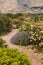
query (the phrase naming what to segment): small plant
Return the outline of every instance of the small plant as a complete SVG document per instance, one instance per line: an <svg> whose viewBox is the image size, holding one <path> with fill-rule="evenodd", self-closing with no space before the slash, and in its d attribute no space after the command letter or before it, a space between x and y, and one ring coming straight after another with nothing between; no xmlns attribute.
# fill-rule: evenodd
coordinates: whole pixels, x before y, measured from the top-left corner
<svg viewBox="0 0 43 65"><path fill-rule="evenodd" d="M26 53L20 52L19 52L15 49L16 50L12 49L4 48L0 48L0 65L30 65L30 61L25 54Z"/></svg>

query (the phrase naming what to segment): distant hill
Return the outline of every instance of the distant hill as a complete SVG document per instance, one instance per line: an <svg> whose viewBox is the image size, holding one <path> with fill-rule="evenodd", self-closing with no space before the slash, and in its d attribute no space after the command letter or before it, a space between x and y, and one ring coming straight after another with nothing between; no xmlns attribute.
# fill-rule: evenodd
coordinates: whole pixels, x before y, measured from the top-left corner
<svg viewBox="0 0 43 65"><path fill-rule="evenodd" d="M31 2L30 1L31 5L32 6L43 6L43 0L30 0Z"/></svg>
<svg viewBox="0 0 43 65"><path fill-rule="evenodd" d="M19 12L17 13L22 12L31 12L30 8L33 7L39 7L43 6L43 0L0 0L0 12L5 13L14 13Z"/></svg>

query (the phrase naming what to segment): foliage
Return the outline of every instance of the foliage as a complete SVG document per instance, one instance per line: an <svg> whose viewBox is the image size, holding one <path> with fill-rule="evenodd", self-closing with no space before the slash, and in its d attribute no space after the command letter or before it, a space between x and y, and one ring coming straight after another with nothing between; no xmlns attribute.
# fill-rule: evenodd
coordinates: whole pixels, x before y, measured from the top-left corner
<svg viewBox="0 0 43 65"><path fill-rule="evenodd" d="M29 22L23 22L22 24L18 24L17 27L17 29L18 27L20 31L29 31L30 30L30 26Z"/></svg>
<svg viewBox="0 0 43 65"><path fill-rule="evenodd" d="M25 54L26 53L20 52L19 52L15 49L16 50L4 48L0 48L0 65L30 65L30 61Z"/></svg>
<svg viewBox="0 0 43 65"><path fill-rule="evenodd" d="M5 41L1 38L0 39L0 47L6 47L4 45Z"/></svg>
<svg viewBox="0 0 43 65"><path fill-rule="evenodd" d="M4 15L6 16L13 19L16 18L18 18L24 15L22 13L10 14L9 13Z"/></svg>
<svg viewBox="0 0 43 65"><path fill-rule="evenodd" d="M22 32L22 31L28 32L28 34L27 37L25 37L26 34L24 34L24 32L23 32L23 34L21 34L21 36L18 36L18 43L16 39L16 44L21 44L21 45L25 45L26 44L27 45L27 43L29 44L35 44L36 45L37 44L39 46L40 42L43 40L43 33L41 32L41 28L42 26L41 27L38 25L39 23L34 25L33 24L31 24L29 22L23 22L23 23L18 25L19 30ZM27 42L25 42L26 39L28 40ZM23 40L24 39L24 42L22 42ZM14 42L15 42L15 39ZM22 36L22 38L21 37ZM29 40L31 40L29 41ZM24 35L23 34L24 34ZM25 39L24 38L25 38ZM20 39L20 40L19 40ZM19 43L20 42L20 43Z"/></svg>
<svg viewBox="0 0 43 65"><path fill-rule="evenodd" d="M35 26L31 28L30 35L30 42L34 44L37 44L39 47L39 45L43 38L43 32L42 34L41 29L36 26Z"/></svg>
<svg viewBox="0 0 43 65"><path fill-rule="evenodd" d="M34 19L35 22L39 21L43 21L43 13L41 14L33 14L31 15L33 19L32 20Z"/></svg>
<svg viewBox="0 0 43 65"><path fill-rule="evenodd" d="M12 28L12 26L10 22L9 18L6 17L2 15L0 15L0 34L7 32L10 32Z"/></svg>

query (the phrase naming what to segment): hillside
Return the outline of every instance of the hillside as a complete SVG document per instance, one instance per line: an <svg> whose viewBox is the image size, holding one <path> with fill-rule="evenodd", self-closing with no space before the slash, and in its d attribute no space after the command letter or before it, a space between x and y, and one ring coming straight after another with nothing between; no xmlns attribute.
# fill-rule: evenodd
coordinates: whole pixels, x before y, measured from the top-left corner
<svg viewBox="0 0 43 65"><path fill-rule="evenodd" d="M0 11L3 13L9 13L7 12L11 13L10 12L14 13L19 12L30 12L30 8L34 6L43 6L43 0L36 0L38 1L34 0L0 0Z"/></svg>

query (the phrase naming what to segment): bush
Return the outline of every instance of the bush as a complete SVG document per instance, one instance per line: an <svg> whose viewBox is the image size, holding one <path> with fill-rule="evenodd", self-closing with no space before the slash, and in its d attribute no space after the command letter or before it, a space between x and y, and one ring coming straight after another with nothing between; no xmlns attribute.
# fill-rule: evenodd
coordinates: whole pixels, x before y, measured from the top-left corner
<svg viewBox="0 0 43 65"><path fill-rule="evenodd" d="M30 31L30 26L29 22L23 22L20 26L20 24L16 26L18 27L20 31Z"/></svg>
<svg viewBox="0 0 43 65"><path fill-rule="evenodd" d="M41 29L36 26L35 26L31 28L30 37L30 42L34 44L37 44L39 47L39 43L42 41L43 37L43 32L42 34Z"/></svg>
<svg viewBox="0 0 43 65"><path fill-rule="evenodd" d="M17 25L17 28L19 28L20 31L21 31L21 35L19 34L18 37L17 37L16 42L15 42L15 40L14 40L14 43L16 43L16 44L27 45L27 44L37 44L38 46L38 47L40 42L43 40L43 33L41 32L41 28L38 25L32 25L32 24L29 24L29 22L23 22L21 25L19 24ZM27 32L26 34L23 32L22 31L24 31ZM26 36L26 35L28 35ZM22 33L23 33L23 34ZM27 33L28 33L28 34ZM22 37L21 37L22 36ZM27 41L26 41L27 40Z"/></svg>
<svg viewBox="0 0 43 65"><path fill-rule="evenodd" d="M12 28L12 26L10 22L9 18L6 17L2 15L0 15L0 34L7 32L10 32Z"/></svg>
<svg viewBox="0 0 43 65"><path fill-rule="evenodd" d="M4 40L0 38L0 47L6 47L4 45L5 41Z"/></svg>
<svg viewBox="0 0 43 65"><path fill-rule="evenodd" d="M4 15L12 19L21 17L22 16L24 15L21 13L11 14L7 13L9 14Z"/></svg>
<svg viewBox="0 0 43 65"><path fill-rule="evenodd" d="M0 65L30 65L30 61L25 54L26 53L19 52L16 50L3 48L0 48Z"/></svg>

